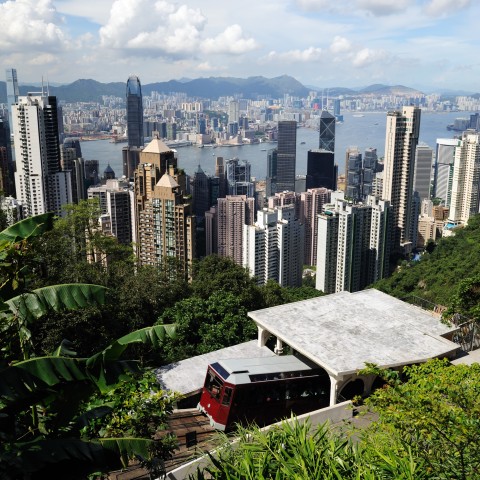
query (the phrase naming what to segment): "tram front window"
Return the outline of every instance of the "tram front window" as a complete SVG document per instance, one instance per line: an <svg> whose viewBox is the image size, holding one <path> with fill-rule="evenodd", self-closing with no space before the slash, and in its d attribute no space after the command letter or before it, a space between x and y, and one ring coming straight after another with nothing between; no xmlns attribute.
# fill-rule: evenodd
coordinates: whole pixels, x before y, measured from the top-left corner
<svg viewBox="0 0 480 480"><path fill-rule="evenodd" d="M221 390L223 383L212 371L208 371L208 372L205 384L205 388L209 391L211 395L217 399L219 399Z"/></svg>

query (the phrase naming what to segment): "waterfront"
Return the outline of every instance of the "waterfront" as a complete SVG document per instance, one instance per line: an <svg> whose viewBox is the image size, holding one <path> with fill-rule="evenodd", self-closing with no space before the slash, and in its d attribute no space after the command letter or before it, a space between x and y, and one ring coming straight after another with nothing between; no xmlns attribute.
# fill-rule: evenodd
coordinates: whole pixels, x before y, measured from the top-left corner
<svg viewBox="0 0 480 480"><path fill-rule="evenodd" d="M346 149L351 146L357 146L362 153L368 147L377 148L378 155L383 156L385 141L386 112L366 113L361 117L344 114L344 124L336 124L336 135L335 158L336 162L339 166L339 173L344 171ZM177 153L179 165L191 176L200 164L202 168L207 174L213 174L216 156L222 156L226 159L237 157L243 160L248 160L252 165L252 175L259 179L266 177L267 150L277 147L275 143L261 143L236 147L198 148L194 146L178 148ZM109 163L119 178L122 174L122 149L126 143L111 143L107 140L81 142L82 154L85 159L97 159L100 163L100 173ZM453 138L453 132L447 131L446 126L457 118L469 116L468 112L430 113L422 112L420 135L420 141L435 149L436 138ZM296 174L306 174L307 156L308 150L318 148L318 131L313 129L299 128L297 132L297 155Z"/></svg>

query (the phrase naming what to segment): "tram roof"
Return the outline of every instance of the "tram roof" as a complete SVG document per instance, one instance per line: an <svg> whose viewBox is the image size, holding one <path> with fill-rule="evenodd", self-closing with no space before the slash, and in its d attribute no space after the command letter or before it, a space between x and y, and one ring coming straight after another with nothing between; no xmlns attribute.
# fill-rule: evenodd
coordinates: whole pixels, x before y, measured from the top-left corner
<svg viewBox="0 0 480 480"><path fill-rule="evenodd" d="M364 367L366 362L373 363L383 367L393 367L426 361L431 358L452 355L461 347L441 336L456 330L441 323L439 318L428 312L374 289L370 289L355 293L342 292L256 311L249 312L249 316L262 328L274 335L288 345L335 376L340 376L356 372Z"/></svg>
<svg viewBox="0 0 480 480"><path fill-rule="evenodd" d="M276 355L272 357L240 358L220 359L211 365L216 372L220 374L223 379L229 383L236 385L252 383L252 382L276 379L283 379L289 374L294 372L311 370L313 365L307 359L307 363L292 355L278 356Z"/></svg>

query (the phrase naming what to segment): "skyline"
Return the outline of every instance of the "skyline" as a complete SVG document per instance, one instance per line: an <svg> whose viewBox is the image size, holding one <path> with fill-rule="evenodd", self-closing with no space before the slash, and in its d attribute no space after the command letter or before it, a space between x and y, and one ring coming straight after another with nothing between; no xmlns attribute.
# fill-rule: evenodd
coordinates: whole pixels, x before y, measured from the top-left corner
<svg viewBox="0 0 480 480"><path fill-rule="evenodd" d="M390 0L293 0L280 3L269 0L259 3L248 0L227 9L217 1L207 3L194 0L178 3L165 0L112 0L97 2L90 0L9 0L0 2L0 57L3 68L17 68L20 83L38 83L42 77L56 83L70 83L79 78L92 78L101 82L126 81L130 74L138 74L143 84L175 79L217 76L245 77L259 75L270 77L289 74L305 85L327 88L332 86L359 87L374 83L403 84L422 90L451 89L479 92L475 79L480 73L480 63L471 55L478 45L474 24L480 13L480 3L472 0L398 0L394 3Z"/></svg>

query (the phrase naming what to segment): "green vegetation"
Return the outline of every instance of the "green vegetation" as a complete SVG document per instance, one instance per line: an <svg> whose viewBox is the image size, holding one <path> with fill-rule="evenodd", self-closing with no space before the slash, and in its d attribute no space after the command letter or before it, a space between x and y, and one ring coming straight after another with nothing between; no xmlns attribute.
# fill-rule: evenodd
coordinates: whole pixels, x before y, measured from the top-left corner
<svg viewBox="0 0 480 480"><path fill-rule="evenodd" d="M91 473L123 466L137 454L145 457L164 456L174 448L169 437L154 442L152 433L144 424L144 418L140 418L140 412L148 413L146 406L153 402L151 409L158 413L149 417L158 424L171 410L173 397L152 389L154 383L151 378L144 378L137 362L120 359L128 345L136 343L148 343L156 349L166 336L174 336L174 327L167 325L152 327L133 332L115 341L99 352L87 358L78 358L70 342L64 340L56 350L43 355L38 354L39 349L31 329L50 314L104 304L106 288L100 285L82 284L51 285L35 289L30 288L34 278L34 271L29 270L31 242L51 228L52 215L48 214L30 218L16 224L0 233L0 253L2 280L0 287L0 397L0 477L7 479L30 478L82 478ZM139 411L130 416L125 415L129 397L133 392ZM109 402L102 397L113 391L115 400ZM89 428L93 423L104 426L99 430Z"/></svg>
<svg viewBox="0 0 480 480"><path fill-rule="evenodd" d="M403 262L392 276L376 283L372 286L398 298L405 298L410 295L414 295L439 305L449 306L453 303L460 281L480 275L480 214L471 218L467 227L457 230L455 236L441 239L436 247L423 255L420 261Z"/></svg>

